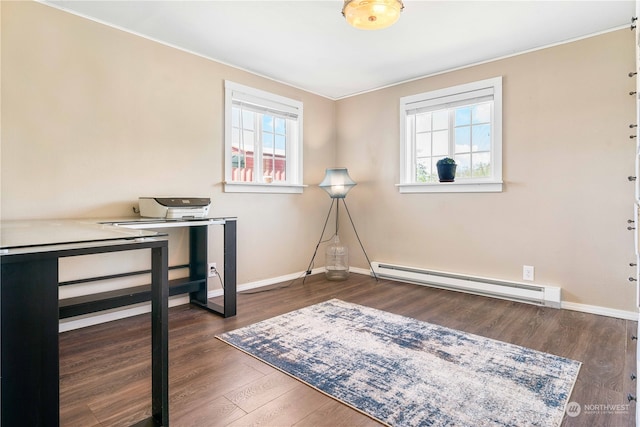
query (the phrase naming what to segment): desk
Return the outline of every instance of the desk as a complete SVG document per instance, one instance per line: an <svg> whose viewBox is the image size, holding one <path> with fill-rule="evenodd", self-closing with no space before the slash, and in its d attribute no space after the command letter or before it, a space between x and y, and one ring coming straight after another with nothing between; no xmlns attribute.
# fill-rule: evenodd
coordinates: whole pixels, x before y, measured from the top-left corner
<svg viewBox="0 0 640 427"><path fill-rule="evenodd" d="M145 230L131 230L88 221L69 221L3 221L0 225L0 261L1 265L0 288L0 383L1 405L0 423L4 426L59 426L58 283L59 259L64 257L146 249L151 250L152 354L152 417L139 425L169 426L168 392L168 245L161 233Z"/></svg>
<svg viewBox="0 0 640 427"><path fill-rule="evenodd" d="M236 271L237 233L237 219L233 217L222 217L218 218L188 219L171 220L146 218L133 220L109 221L104 223L130 229L140 230L144 229L149 230L171 228L189 228L189 276L187 280L181 279L169 282L169 296L188 292L190 297L190 303L224 317L231 317L236 315L236 301L237 275ZM223 295L223 305L217 304L208 300L208 289L207 285L208 269L208 227L218 225L223 227L224 262ZM133 292L129 297L131 303L139 302ZM77 312L76 314L83 314L86 312Z"/></svg>

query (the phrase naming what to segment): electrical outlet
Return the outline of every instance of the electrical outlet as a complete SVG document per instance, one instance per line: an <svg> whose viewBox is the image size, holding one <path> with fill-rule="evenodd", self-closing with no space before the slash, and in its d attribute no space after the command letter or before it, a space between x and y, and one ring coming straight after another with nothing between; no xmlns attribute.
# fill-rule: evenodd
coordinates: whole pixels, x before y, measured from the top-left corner
<svg viewBox="0 0 640 427"><path fill-rule="evenodd" d="M532 281L534 280L534 267L532 266L523 265L523 280Z"/></svg>
<svg viewBox="0 0 640 427"><path fill-rule="evenodd" d="M217 269L217 265L214 261L213 263L209 263L208 277L214 277L218 274Z"/></svg>

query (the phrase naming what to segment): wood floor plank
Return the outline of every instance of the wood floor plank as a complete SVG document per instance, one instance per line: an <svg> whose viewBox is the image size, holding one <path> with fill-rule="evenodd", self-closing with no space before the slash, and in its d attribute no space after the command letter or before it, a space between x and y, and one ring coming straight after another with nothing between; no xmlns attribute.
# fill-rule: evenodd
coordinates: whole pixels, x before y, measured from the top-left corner
<svg viewBox="0 0 640 427"><path fill-rule="evenodd" d="M198 404L187 407L178 407L170 418L179 420L177 425L181 427L201 427L205 426L210 427L226 426L243 417L247 414L236 405L223 397L219 397L212 400L202 399L198 398Z"/></svg>
<svg viewBox="0 0 640 427"><path fill-rule="evenodd" d="M141 420L151 416L151 399L150 394L151 388L151 384L149 380L145 379L134 383L126 382L117 382L122 386L107 394L92 397L88 405L91 410L100 423L100 425L119 426L130 426Z"/></svg>
<svg viewBox="0 0 640 427"><path fill-rule="evenodd" d="M60 419L65 420L64 425L82 427L98 427L101 425L92 411L84 401L78 402L79 403L63 405L60 409Z"/></svg>
<svg viewBox="0 0 640 427"><path fill-rule="evenodd" d="M296 427L378 427L383 425L367 416L332 399L327 401L324 405L294 425Z"/></svg>
<svg viewBox="0 0 640 427"><path fill-rule="evenodd" d="M635 342L629 339L631 334L636 335L637 322L628 321L572 311L554 309L385 280L376 281L368 276L351 274L347 281L330 283L321 275L277 285L267 292L238 293L238 316L226 319L189 305L174 307L169 310L169 363L170 419L172 426L191 426L195 427L256 425L261 426L373 426L379 423L215 338L218 334L333 298L368 306L448 327L578 360L584 363L570 400L586 408L599 409L585 412L576 417L565 416L562 426L626 427L633 425L637 403L625 400L629 390L634 391L635 383L628 375L637 371L635 360ZM93 426L108 427L128 425L147 416L150 411L150 316L142 315L60 334L60 356L61 426ZM627 405L615 414L593 405Z"/></svg>
<svg viewBox="0 0 640 427"><path fill-rule="evenodd" d="M294 388L279 396L229 425L230 427L251 426L291 426L297 424L312 413L320 409L324 403L323 399L318 399L319 392L298 382ZM330 398L322 396L327 399Z"/></svg>
<svg viewBox="0 0 640 427"><path fill-rule="evenodd" d="M298 381L285 374L275 370L273 372L257 380L236 389L226 394L225 397L246 412L251 412L286 393L299 385Z"/></svg>
<svg viewBox="0 0 640 427"><path fill-rule="evenodd" d="M221 397L237 388L251 383L263 377L264 374L242 363L235 362L229 358L229 363L201 372L201 374L194 377L190 377L188 381L170 381L170 406L189 406L193 400L202 397L211 400ZM178 372L174 372L171 378L177 378L182 375ZM190 369L186 367L182 371Z"/></svg>

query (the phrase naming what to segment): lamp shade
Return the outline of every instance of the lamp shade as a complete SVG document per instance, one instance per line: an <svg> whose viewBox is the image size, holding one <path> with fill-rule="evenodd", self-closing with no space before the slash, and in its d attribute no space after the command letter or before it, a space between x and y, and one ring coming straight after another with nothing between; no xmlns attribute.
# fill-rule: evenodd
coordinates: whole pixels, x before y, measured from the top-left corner
<svg viewBox="0 0 640 427"><path fill-rule="evenodd" d="M329 194L331 198L345 198L350 189L356 185L356 184L350 177L346 168L326 168L326 174L323 180L318 186L322 188Z"/></svg>
<svg viewBox="0 0 640 427"><path fill-rule="evenodd" d="M359 29L374 30L385 28L395 23L399 18L400 14L404 7L402 0L345 0L342 13L348 23L354 27Z"/></svg>

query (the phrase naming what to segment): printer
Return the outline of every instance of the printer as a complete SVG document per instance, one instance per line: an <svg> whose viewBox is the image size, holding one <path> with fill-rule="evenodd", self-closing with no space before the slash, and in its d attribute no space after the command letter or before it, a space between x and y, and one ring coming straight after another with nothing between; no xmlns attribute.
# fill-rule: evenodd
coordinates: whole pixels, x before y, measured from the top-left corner
<svg viewBox="0 0 640 427"><path fill-rule="evenodd" d="M205 218L208 216L209 208L211 202L210 198L188 197L139 197L139 210L142 217L170 219L194 219Z"/></svg>

